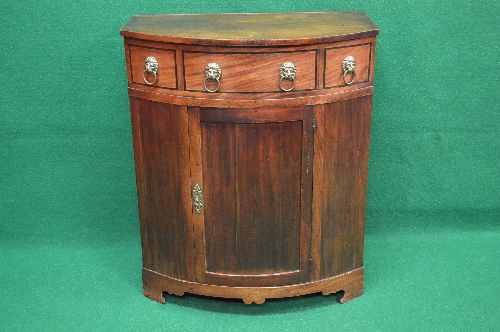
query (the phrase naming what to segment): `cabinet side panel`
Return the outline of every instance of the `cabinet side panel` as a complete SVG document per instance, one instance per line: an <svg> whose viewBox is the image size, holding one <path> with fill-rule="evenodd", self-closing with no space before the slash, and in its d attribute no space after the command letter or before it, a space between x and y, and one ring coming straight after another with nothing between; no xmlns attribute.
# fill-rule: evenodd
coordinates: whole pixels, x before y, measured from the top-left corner
<svg viewBox="0 0 500 332"><path fill-rule="evenodd" d="M134 132L135 148L140 147L140 151L135 151L136 159L141 161L137 169L138 188L143 254L143 264L144 268L177 278L187 279L186 240L188 231L186 224L188 207L183 199L190 188L184 188L182 167L186 167L186 145L181 141L180 132L185 131L183 126L187 126L183 117L179 116L180 109L176 106L133 98L131 102L131 108L134 115Z"/></svg>
<svg viewBox="0 0 500 332"><path fill-rule="evenodd" d="M365 227L366 205L366 201L368 178L369 151L370 143L371 118L372 112L372 95L363 97L361 106L363 119L361 122L362 127L360 130L363 136L361 145L360 156L360 170L359 181L360 185L359 200L360 206L359 204L360 213L358 225L358 244L356 259L356 266L363 266L364 237Z"/></svg>
<svg viewBox="0 0 500 332"><path fill-rule="evenodd" d="M321 234L321 254L322 258L321 277L326 278L353 270L362 266L365 198L369 139L369 132L371 108L371 96L359 98L325 105L323 117L323 146L330 148L322 150L322 178L321 217L322 221Z"/></svg>

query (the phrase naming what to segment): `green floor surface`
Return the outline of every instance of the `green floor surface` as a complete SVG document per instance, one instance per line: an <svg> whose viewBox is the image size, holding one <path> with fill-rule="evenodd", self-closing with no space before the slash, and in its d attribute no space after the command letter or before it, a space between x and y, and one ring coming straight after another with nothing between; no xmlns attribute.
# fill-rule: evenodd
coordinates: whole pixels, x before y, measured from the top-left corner
<svg viewBox="0 0 500 332"><path fill-rule="evenodd" d="M120 243L102 244L87 240L74 241L35 239L28 243L19 238L15 241L2 234L0 265L4 267L0 272L0 330L5 331L337 331L496 331L499 325L498 305L500 296L500 231L493 212L485 215L468 215L462 218L458 215L440 214L421 216L401 215L385 220L377 219L376 215L369 216L365 252L365 295L345 304L340 304L338 295L325 296L318 294L288 299L268 300L262 305L245 305L241 300L224 300L187 294L183 297L167 296L167 305L153 302L142 295L140 246L138 237ZM402 229L396 224L413 224L412 228ZM379 223L385 223L386 227L374 229Z"/></svg>

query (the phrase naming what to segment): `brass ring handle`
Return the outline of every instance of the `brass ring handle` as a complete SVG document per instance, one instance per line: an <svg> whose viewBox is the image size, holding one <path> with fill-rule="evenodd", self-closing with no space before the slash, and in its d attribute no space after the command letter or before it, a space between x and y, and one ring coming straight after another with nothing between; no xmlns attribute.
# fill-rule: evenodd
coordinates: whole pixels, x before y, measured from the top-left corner
<svg viewBox="0 0 500 332"><path fill-rule="evenodd" d="M353 84L356 78L356 73L354 72L350 72L344 71L343 76L343 80L346 85L350 85ZM352 78L351 81L347 82L346 77L347 73L348 74L350 73L352 74Z"/></svg>
<svg viewBox="0 0 500 332"><path fill-rule="evenodd" d="M221 85L220 81L222 72L221 71L221 67L216 63L210 63L206 66L205 71L205 78L203 83L204 87L207 92L214 93L219 91ZM212 82L217 82L217 88L213 90L209 89L206 84L207 81Z"/></svg>
<svg viewBox="0 0 500 332"><path fill-rule="evenodd" d="M343 76L343 80L346 85L350 85L353 84L356 79L356 71L355 73L356 63L355 59L353 56L349 56L344 59L342 64ZM346 79L347 74L352 74L352 80L348 82Z"/></svg>
<svg viewBox="0 0 500 332"><path fill-rule="evenodd" d="M282 91L287 92L291 91L294 89L295 85L295 80L296 70L295 65L291 62L285 62L280 68L280 75L279 86ZM293 83L292 87L287 89L282 86L282 81L292 81Z"/></svg>
<svg viewBox="0 0 500 332"><path fill-rule="evenodd" d="M294 77L291 81L293 82L293 83L292 87L287 89L282 86L282 82L286 79L282 78L280 78L279 85L281 90L285 92L288 92L293 90L295 86L295 81ZM286 80L286 81L290 81L291 80Z"/></svg>
<svg viewBox="0 0 500 332"><path fill-rule="evenodd" d="M151 56L148 56L145 60L145 69L143 73L143 77L144 81L147 85L153 85L157 82L158 76L157 74L158 70L158 62L155 57ZM152 82L147 80L146 74L152 75L154 76L154 80Z"/></svg>
<svg viewBox="0 0 500 332"><path fill-rule="evenodd" d="M205 78L204 81L204 87L207 92L213 93L218 92L218 91L220 88L220 80L218 79L215 80L218 84L216 89L212 90L209 89L206 84L207 80L211 81L212 82L214 81L207 78Z"/></svg>

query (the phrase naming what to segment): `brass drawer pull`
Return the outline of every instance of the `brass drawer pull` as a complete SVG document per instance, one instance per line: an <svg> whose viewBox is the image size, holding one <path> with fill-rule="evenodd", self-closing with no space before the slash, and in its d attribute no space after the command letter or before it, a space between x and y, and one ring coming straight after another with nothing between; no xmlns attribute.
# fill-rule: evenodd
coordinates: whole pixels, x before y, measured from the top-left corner
<svg viewBox="0 0 500 332"><path fill-rule="evenodd" d="M356 71L355 73L356 63L355 58L352 56L347 56L343 61L342 65L343 73L343 80L346 85L350 85L353 84L356 79ZM351 81L347 82L346 77L348 74L352 74L352 78Z"/></svg>
<svg viewBox="0 0 500 332"><path fill-rule="evenodd" d="M296 70L295 65L291 62L284 62L280 69L280 78L279 85L281 90L285 92L287 92L293 90L295 86L295 78ZM293 83L292 87L287 89L282 86L282 81L292 81Z"/></svg>
<svg viewBox="0 0 500 332"><path fill-rule="evenodd" d="M158 76L157 77L158 67L158 62L155 57L151 56L148 56L145 60L145 69L143 73L143 78L146 84L149 85L153 85L157 82ZM146 74L154 76L154 80L152 82L148 81L146 77L147 76Z"/></svg>
<svg viewBox="0 0 500 332"><path fill-rule="evenodd" d="M217 93L220 88L221 71L221 67L216 63L210 63L206 66L205 70L205 74L206 76L204 80L204 87L207 92L215 93L216 91ZM210 82L217 82L217 88L213 90L209 89L206 84L207 80Z"/></svg>

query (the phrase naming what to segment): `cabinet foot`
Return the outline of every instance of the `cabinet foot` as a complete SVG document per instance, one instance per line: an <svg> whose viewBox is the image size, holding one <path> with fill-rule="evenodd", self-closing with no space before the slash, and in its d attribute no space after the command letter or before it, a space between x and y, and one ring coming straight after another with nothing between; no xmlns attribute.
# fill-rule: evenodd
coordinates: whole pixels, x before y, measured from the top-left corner
<svg viewBox="0 0 500 332"><path fill-rule="evenodd" d="M255 297L243 297L242 299L245 304L250 304L254 303L259 304L263 304L265 302L265 298Z"/></svg>
<svg viewBox="0 0 500 332"><path fill-rule="evenodd" d="M168 282L163 275L155 273L151 275L152 271L147 270L143 268L143 291L145 296L157 302L164 304L166 303L165 297L166 293L175 295L180 296L184 296L184 291L183 286L173 283Z"/></svg>
<svg viewBox="0 0 500 332"><path fill-rule="evenodd" d="M164 304L166 303L165 299L163 295L163 291L149 289L149 288L144 287L144 289L143 291L145 296L154 301Z"/></svg>
<svg viewBox="0 0 500 332"><path fill-rule="evenodd" d="M323 290L322 293L324 295L329 295L342 290L343 294L339 301L343 304L362 295L363 293L363 280L362 278L360 279L356 279L340 288L336 287L330 290Z"/></svg>
<svg viewBox="0 0 500 332"><path fill-rule="evenodd" d="M363 294L363 290L362 288L360 289L345 291L343 296L340 300L340 304L341 302L342 304L352 300L362 295Z"/></svg>

